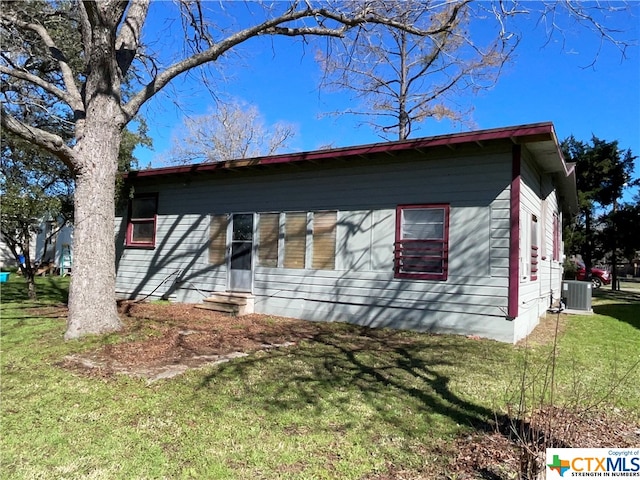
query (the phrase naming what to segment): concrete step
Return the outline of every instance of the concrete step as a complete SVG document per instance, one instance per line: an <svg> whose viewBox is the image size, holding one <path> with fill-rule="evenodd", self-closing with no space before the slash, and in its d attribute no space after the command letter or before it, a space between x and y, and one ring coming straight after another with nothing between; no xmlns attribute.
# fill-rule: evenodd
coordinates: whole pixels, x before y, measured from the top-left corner
<svg viewBox="0 0 640 480"><path fill-rule="evenodd" d="M225 304L221 303L207 302L205 303L195 305L196 308L210 310L219 312L230 313L238 316L240 307L237 305Z"/></svg>
<svg viewBox="0 0 640 480"><path fill-rule="evenodd" d="M226 303L238 305L246 305L253 297L252 295L244 294L221 292L212 294L207 298L202 301L207 302L213 302Z"/></svg>
<svg viewBox="0 0 640 480"><path fill-rule="evenodd" d="M197 305L198 308L233 314L239 316L254 313L254 296L250 294L229 292L216 292L209 297L203 300L202 304Z"/></svg>

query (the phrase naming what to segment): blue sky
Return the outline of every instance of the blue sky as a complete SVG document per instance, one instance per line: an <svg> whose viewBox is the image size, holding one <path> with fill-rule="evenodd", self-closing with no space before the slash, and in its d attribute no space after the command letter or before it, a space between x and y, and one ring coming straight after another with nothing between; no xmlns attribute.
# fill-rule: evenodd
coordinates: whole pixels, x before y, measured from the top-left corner
<svg viewBox="0 0 640 480"><path fill-rule="evenodd" d="M611 44L601 44L596 37L574 29L568 29L563 37L556 35L549 43L543 26L531 21L519 23L522 39L512 63L506 67L498 83L491 89L472 99L474 108L472 119L478 129L499 127L547 121L553 121L560 141L572 134L579 140L588 141L593 134L604 140L619 140L619 146L640 156L640 49L637 44L640 33L640 3L631 2L631 12L616 17L615 27L625 32L624 37L634 39L637 43L626 50L626 58ZM328 117L322 115L335 110L341 110L352 101L348 92L328 93L319 91L320 70L314 61L314 47L293 38L263 38L250 41L227 59L218 63L225 80L217 80L214 89L221 98L234 97L257 106L268 124L283 121L294 124L298 132L291 144L291 150L313 150L329 145L336 147L382 141L370 127L359 125L359 119L349 116ZM166 165L159 160L170 146L172 131L181 124L185 114L196 115L205 113L214 106L212 96L195 77L177 80L171 89L152 101L144 111L154 143L154 150L140 149L136 151L141 167ZM427 121L412 136L417 137L464 131L470 128L445 122ZM172 38L180 28L179 22L169 25L163 23L153 28L163 30L165 39ZM163 51L169 47L160 42L154 47ZM640 161L636 161L636 176L640 178ZM167 6L172 4L160 2L154 4Z"/></svg>

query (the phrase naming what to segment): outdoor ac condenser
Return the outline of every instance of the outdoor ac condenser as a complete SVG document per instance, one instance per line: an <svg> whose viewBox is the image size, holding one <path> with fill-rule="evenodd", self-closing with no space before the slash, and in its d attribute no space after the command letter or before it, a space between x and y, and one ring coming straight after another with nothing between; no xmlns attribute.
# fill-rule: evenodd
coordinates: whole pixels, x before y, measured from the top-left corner
<svg viewBox="0 0 640 480"><path fill-rule="evenodd" d="M592 287L591 282L587 281L564 280L562 283L562 296L565 300L565 305L567 310L591 311Z"/></svg>

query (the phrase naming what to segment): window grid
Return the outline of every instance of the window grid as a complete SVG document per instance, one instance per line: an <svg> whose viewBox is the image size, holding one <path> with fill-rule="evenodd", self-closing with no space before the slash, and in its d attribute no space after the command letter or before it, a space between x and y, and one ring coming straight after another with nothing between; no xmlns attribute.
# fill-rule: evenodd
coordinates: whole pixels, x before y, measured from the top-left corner
<svg viewBox="0 0 640 480"><path fill-rule="evenodd" d="M433 205L410 205L398 206L396 212L396 238L394 252L394 273L396 278L408 278L430 280L446 280L448 276L448 255L449 205L437 204Z"/></svg>
<svg viewBox="0 0 640 480"><path fill-rule="evenodd" d="M560 231L560 222L558 214L554 214L553 217L553 261L560 261L560 238L561 240Z"/></svg>
<svg viewBox="0 0 640 480"><path fill-rule="evenodd" d="M155 248L157 216L158 193L149 193L147 194L138 194L129 200L127 231L125 243L126 247L151 248Z"/></svg>

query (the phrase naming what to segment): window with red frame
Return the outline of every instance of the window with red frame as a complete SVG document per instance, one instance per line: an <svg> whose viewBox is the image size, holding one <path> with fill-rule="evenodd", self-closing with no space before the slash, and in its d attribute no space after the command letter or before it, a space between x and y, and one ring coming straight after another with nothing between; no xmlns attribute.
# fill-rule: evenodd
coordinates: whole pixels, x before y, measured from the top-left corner
<svg viewBox="0 0 640 480"><path fill-rule="evenodd" d="M449 205L406 205L397 207L396 214L396 231L394 261L395 277L431 280L447 280L448 271Z"/></svg>
<svg viewBox="0 0 640 480"><path fill-rule="evenodd" d="M157 193L151 194L139 194L134 196L129 202L128 220L126 240L126 245L130 247L141 247L150 248L155 246L155 240L158 198Z"/></svg>
<svg viewBox="0 0 640 480"><path fill-rule="evenodd" d="M560 261L560 245L561 241L560 220L558 214L553 214L553 255L552 259L555 261Z"/></svg>
<svg viewBox="0 0 640 480"><path fill-rule="evenodd" d="M531 280L537 280L538 276L539 253L538 238L538 220L536 215L531 215L531 246L530 277Z"/></svg>

